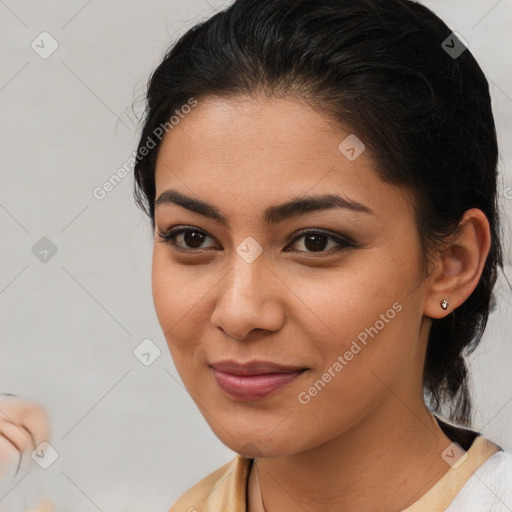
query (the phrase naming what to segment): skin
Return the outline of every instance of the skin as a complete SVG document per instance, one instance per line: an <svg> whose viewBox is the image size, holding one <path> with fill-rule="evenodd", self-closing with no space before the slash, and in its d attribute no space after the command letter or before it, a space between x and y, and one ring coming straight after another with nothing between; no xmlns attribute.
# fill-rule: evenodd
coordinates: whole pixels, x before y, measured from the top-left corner
<svg viewBox="0 0 512 512"><path fill-rule="evenodd" d="M440 455L452 442L445 436L424 404L421 378L431 318L441 318L463 303L478 283L490 246L489 224L481 210L467 210L457 238L438 255L426 280L420 265L420 245L409 192L382 182L368 150L351 162L337 148L350 132L308 105L295 98L200 98L198 105L165 136L159 151L155 175L156 197L169 188L215 205L230 222L229 229L216 221L172 203L157 204L155 215L156 226L152 273L153 296L156 313L182 381L215 434L228 448L256 460L261 490L257 487L255 467L249 477L249 511L261 511L260 491L267 511L290 510L398 511L413 503L450 469ZM228 398L213 379L208 363L223 359L243 361L261 359L309 369L270 398L252 402ZM296 197L335 193L368 206L373 214L338 208L304 214L268 227L261 218L264 208ZM372 326L397 302L403 307L308 404L299 403L298 394L308 390L366 328ZM336 242L326 237L320 250L294 234L309 227L353 240L358 245L335 251ZM183 225L207 235L195 245L187 245L182 234L176 239L177 245L197 252L187 254L162 241L158 234ZM248 264L235 250L250 235L264 250L256 260ZM439 306L445 297L450 305L446 311Z"/></svg>
<svg viewBox="0 0 512 512"><path fill-rule="evenodd" d="M10 396L0 396L0 477L20 464L20 458L23 453L27 453L37 447L40 443L49 439L49 418L44 408L39 403Z"/></svg>

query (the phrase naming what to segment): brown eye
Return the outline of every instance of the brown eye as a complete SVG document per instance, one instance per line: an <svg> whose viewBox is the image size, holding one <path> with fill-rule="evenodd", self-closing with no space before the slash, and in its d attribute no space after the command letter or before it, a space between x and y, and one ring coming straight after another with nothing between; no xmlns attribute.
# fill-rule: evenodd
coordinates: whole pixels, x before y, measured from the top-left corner
<svg viewBox="0 0 512 512"><path fill-rule="evenodd" d="M328 236L321 234L309 234L304 236L304 243L305 247L309 250L316 251L320 250L321 252L325 248L328 242Z"/></svg>
<svg viewBox="0 0 512 512"><path fill-rule="evenodd" d="M298 252L313 252L311 253L332 252L324 250L328 245L328 240L334 241L334 244L329 247L335 251L354 246L356 245L353 243L330 234L318 231L314 231L310 230L310 231L303 232L296 237L292 243L293 244L302 239L304 239L303 245L306 250L301 250Z"/></svg>
<svg viewBox="0 0 512 512"><path fill-rule="evenodd" d="M299 240L304 239L303 246L306 249L299 249L297 252L314 254L329 253L335 252L350 247L356 247L355 243L347 239L317 230L311 230L300 233L290 245L296 244ZM207 238L214 239L198 228L187 227L174 228L163 234L159 232L160 241L168 244L179 251L192 253L195 252L200 252L205 249L215 248L215 246L203 246ZM284 251L291 251L287 247ZM329 248L329 241L331 241L331 245Z"/></svg>
<svg viewBox="0 0 512 512"><path fill-rule="evenodd" d="M158 235L162 238L161 242L167 243L175 247L179 250L188 251L192 251L206 248L201 246L204 242L206 238L211 238L206 233L194 228L175 228L164 234L158 233ZM178 243L178 237L180 237L180 243Z"/></svg>
<svg viewBox="0 0 512 512"><path fill-rule="evenodd" d="M183 238L184 242L190 247L195 248L199 248L202 243L204 243L205 234L195 231L189 231L191 230L181 233L184 235Z"/></svg>

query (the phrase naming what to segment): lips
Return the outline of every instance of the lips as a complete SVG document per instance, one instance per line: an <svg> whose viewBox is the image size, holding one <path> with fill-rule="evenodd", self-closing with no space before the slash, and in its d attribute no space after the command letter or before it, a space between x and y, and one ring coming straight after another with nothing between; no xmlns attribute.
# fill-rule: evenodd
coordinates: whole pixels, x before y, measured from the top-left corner
<svg viewBox="0 0 512 512"><path fill-rule="evenodd" d="M231 360L226 360L213 363L209 366L219 387L227 396L236 400L248 401L259 400L269 397L289 384L304 373L308 369L301 366L293 366L283 365L267 361L254 361L246 363L241 363Z"/></svg>

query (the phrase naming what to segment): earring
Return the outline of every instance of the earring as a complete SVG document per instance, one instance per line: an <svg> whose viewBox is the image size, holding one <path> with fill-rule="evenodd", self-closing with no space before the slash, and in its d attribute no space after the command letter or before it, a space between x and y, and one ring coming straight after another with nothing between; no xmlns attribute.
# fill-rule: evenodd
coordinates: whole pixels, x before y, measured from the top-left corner
<svg viewBox="0 0 512 512"><path fill-rule="evenodd" d="M445 310L448 308L448 301L445 299L443 299L440 304L441 308Z"/></svg>

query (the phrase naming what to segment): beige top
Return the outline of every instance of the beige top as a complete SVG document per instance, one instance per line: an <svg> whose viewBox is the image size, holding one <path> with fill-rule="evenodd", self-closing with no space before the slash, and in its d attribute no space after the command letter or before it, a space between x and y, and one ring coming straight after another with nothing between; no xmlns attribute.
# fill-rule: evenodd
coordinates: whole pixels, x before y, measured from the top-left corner
<svg viewBox="0 0 512 512"><path fill-rule="evenodd" d="M247 503L246 499L249 473L254 459L244 457L238 454L234 459L211 473L184 493L172 506L168 512L247 512ZM502 449L476 432L476 437L464 456L465 460L460 465L454 464L442 478L415 502L402 512L443 512L451 503L474 472L495 453Z"/></svg>

